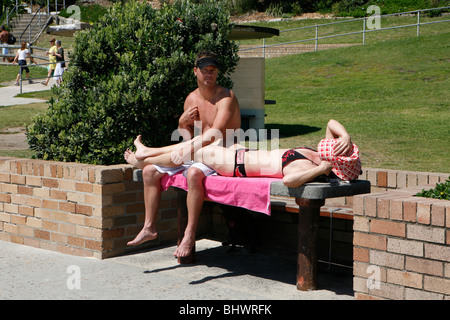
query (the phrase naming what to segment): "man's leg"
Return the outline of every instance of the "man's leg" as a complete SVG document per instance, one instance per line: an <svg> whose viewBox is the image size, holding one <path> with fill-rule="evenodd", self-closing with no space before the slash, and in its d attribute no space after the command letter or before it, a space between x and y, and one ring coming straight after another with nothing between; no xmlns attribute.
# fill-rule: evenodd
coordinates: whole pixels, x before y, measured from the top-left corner
<svg viewBox="0 0 450 320"><path fill-rule="evenodd" d="M188 223L182 240L178 248L174 251L174 256L179 257L184 257L189 255L195 243L196 230L198 223L204 200L205 193L204 191L203 180L205 177L204 173L198 168L192 167L188 169L187 174L188 192L187 197L188 219Z"/></svg>
<svg viewBox="0 0 450 320"><path fill-rule="evenodd" d="M158 212L161 196L161 188L160 183L161 179L165 174L159 172L151 165L143 167L142 172L144 188L145 216L145 220L143 228L133 241L128 242L128 245L137 245L150 240L156 239L158 235L156 227L156 223Z"/></svg>

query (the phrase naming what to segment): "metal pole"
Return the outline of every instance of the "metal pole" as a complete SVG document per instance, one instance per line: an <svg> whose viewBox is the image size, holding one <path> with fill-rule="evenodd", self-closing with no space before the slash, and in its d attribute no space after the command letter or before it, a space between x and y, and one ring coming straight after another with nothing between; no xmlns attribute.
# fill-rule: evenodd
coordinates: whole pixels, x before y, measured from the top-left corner
<svg viewBox="0 0 450 320"><path fill-rule="evenodd" d="M420 11L418 11L417 14L417 36L419 36L420 26Z"/></svg>
<svg viewBox="0 0 450 320"><path fill-rule="evenodd" d="M20 65L20 71L19 69L20 78L19 76L20 86L20 94L22 94L22 65Z"/></svg>
<svg viewBox="0 0 450 320"><path fill-rule="evenodd" d="M316 36L315 34L315 51L319 50L318 49L318 25L316 25L315 32Z"/></svg>
<svg viewBox="0 0 450 320"><path fill-rule="evenodd" d="M363 44L365 44L366 29L367 17L365 17L363 21Z"/></svg>
<svg viewBox="0 0 450 320"><path fill-rule="evenodd" d="M265 58L265 38L263 38L263 58Z"/></svg>

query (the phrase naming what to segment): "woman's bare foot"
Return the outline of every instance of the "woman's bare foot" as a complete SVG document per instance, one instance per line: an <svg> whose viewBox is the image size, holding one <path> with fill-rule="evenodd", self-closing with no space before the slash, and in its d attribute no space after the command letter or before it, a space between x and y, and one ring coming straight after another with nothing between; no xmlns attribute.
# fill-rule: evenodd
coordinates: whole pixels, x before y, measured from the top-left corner
<svg viewBox="0 0 450 320"><path fill-rule="evenodd" d="M143 228L140 233L136 236L134 240L128 242L127 245L134 246L144 243L144 242L156 239L158 237L158 233L145 228Z"/></svg>
<svg viewBox="0 0 450 320"><path fill-rule="evenodd" d="M157 148L153 148L147 147L142 143L142 136L138 135L136 139L134 140L134 144L136 147L136 151L135 155L137 160L143 160L148 157L151 157L156 156L160 154L157 150Z"/></svg>
<svg viewBox="0 0 450 320"><path fill-rule="evenodd" d="M176 257L185 257L189 255L194 247L195 239L190 236L185 234L185 235L182 240L178 247L174 252L173 255Z"/></svg>
<svg viewBox="0 0 450 320"><path fill-rule="evenodd" d="M129 149L127 149L124 153L124 158L127 163L132 165L140 169L144 168L143 167L142 163L136 157L134 152L133 152Z"/></svg>

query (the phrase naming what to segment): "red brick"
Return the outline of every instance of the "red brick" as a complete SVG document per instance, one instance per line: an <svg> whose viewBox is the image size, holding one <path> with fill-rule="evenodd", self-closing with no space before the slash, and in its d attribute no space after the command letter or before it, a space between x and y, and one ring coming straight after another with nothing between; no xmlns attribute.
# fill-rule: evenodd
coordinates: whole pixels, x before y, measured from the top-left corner
<svg viewBox="0 0 450 320"><path fill-rule="evenodd" d="M23 206L19 206L18 213L21 214L33 217L34 215L34 208L32 207Z"/></svg>
<svg viewBox="0 0 450 320"><path fill-rule="evenodd" d="M417 204L417 203L410 200L405 200L403 204L404 216L404 221L415 222L416 222Z"/></svg>
<svg viewBox="0 0 450 320"><path fill-rule="evenodd" d="M381 171L379 173L378 171L377 182L377 186L380 187L387 187L387 172Z"/></svg>
<svg viewBox="0 0 450 320"><path fill-rule="evenodd" d="M12 174L10 178L11 178L11 182L12 184L16 184L25 185L26 181L26 180L25 176L21 175L16 175Z"/></svg>
<svg viewBox="0 0 450 320"><path fill-rule="evenodd" d="M85 248L94 250L101 251L102 249L102 243L101 241L89 240L85 240Z"/></svg>
<svg viewBox="0 0 450 320"><path fill-rule="evenodd" d="M33 194L33 188L31 187L23 186L19 185L18 188L18 193L21 194L32 196Z"/></svg>
<svg viewBox="0 0 450 320"><path fill-rule="evenodd" d="M67 202L60 202L59 205L59 210L67 212L75 213L75 209L76 205L75 203Z"/></svg>
<svg viewBox="0 0 450 320"><path fill-rule="evenodd" d="M115 228L117 229L104 230L102 233L102 239L109 239L122 238L124 235L124 229L122 228Z"/></svg>
<svg viewBox="0 0 450 320"><path fill-rule="evenodd" d="M58 188L59 186L58 180L56 179L43 178L42 180L42 184L44 187L53 188Z"/></svg>
<svg viewBox="0 0 450 320"><path fill-rule="evenodd" d="M0 193L0 202L5 203L10 203L11 201L11 196L8 194L6 194Z"/></svg>
<svg viewBox="0 0 450 320"><path fill-rule="evenodd" d="M364 248L354 247L353 252L353 260L356 261L369 263L369 250Z"/></svg>
<svg viewBox="0 0 450 320"><path fill-rule="evenodd" d="M88 193L92 193L93 189L92 184L88 183L76 183L75 187L76 189L76 191Z"/></svg>
<svg viewBox="0 0 450 320"><path fill-rule="evenodd" d="M26 217L22 216L12 215L11 218L11 223L18 225L25 225L26 223Z"/></svg>
<svg viewBox="0 0 450 320"><path fill-rule="evenodd" d="M67 198L67 193L64 191L54 190L50 190L50 196L52 199L59 200L66 200Z"/></svg>
<svg viewBox="0 0 450 320"><path fill-rule="evenodd" d="M376 249L381 250L386 250L387 246L387 241L386 237L370 234L358 232L355 232L354 235L353 242L354 246L358 246L363 247Z"/></svg>
<svg viewBox="0 0 450 320"><path fill-rule="evenodd" d="M36 229L35 228L34 234L35 232L35 237L39 239L48 240L50 240L50 232L42 230Z"/></svg>
<svg viewBox="0 0 450 320"><path fill-rule="evenodd" d="M370 222L370 232L375 233L389 235L401 237L405 237L406 235L406 228L404 223L400 222L395 222L387 220L375 220L375 219Z"/></svg>
<svg viewBox="0 0 450 320"><path fill-rule="evenodd" d="M423 224L430 224L431 220L431 205L427 203L419 202L417 204L417 222Z"/></svg>
<svg viewBox="0 0 450 320"><path fill-rule="evenodd" d="M75 211L76 213L81 214L87 215L91 216L92 214L92 208L93 207L84 205L76 204Z"/></svg>
<svg viewBox="0 0 450 320"><path fill-rule="evenodd" d="M43 200L42 203L42 207L46 209L52 209L57 210L59 206L58 202L56 201L47 200Z"/></svg>
<svg viewBox="0 0 450 320"><path fill-rule="evenodd" d="M72 245L77 247L84 248L85 239L79 237L71 236L69 234L67 241L69 245Z"/></svg>

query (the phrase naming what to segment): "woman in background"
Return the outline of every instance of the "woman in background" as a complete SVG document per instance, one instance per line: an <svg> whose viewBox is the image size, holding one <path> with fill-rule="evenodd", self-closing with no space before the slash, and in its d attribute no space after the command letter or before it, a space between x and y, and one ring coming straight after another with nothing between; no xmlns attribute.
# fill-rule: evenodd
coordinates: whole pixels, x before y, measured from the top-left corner
<svg viewBox="0 0 450 320"><path fill-rule="evenodd" d="M18 87L21 74L25 70L28 81L31 85L32 81L31 79L30 81L30 72L28 67L26 66L27 64L26 58L30 58L30 62L34 63L34 61L30 54L28 49L27 47L27 43L23 41L21 44L21 48L17 51L16 57L14 59L12 64L15 65L16 61L17 61L19 66L22 66L17 76L15 84L16 86L17 84Z"/></svg>

